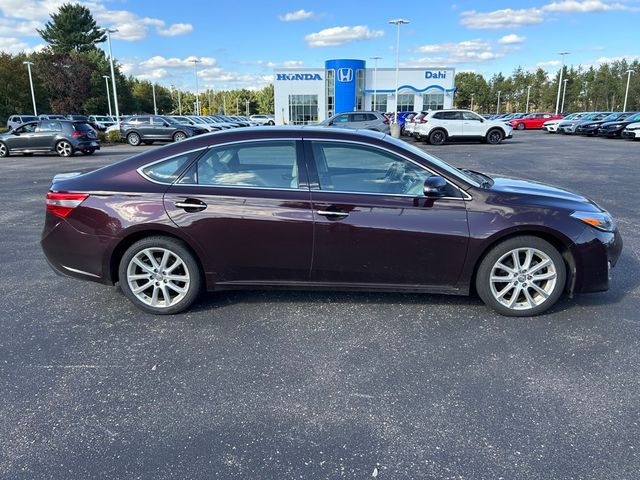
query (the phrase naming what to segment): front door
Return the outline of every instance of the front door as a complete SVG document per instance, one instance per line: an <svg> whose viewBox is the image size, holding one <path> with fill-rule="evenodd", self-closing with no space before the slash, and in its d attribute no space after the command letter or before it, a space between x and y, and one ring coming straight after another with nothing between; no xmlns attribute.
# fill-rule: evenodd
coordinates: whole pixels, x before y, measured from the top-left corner
<svg viewBox="0 0 640 480"><path fill-rule="evenodd" d="M30 150L37 125L36 121L30 123L26 123L13 131L13 135L6 138L5 142L10 150Z"/></svg>
<svg viewBox="0 0 640 480"><path fill-rule="evenodd" d="M309 164L310 184L320 187L311 191L315 222L314 252L311 280L317 283L368 285L452 287L457 283L465 258L469 234L465 203L460 192L452 184L446 198L428 199L423 194L424 180L434 173L408 159L383 149L355 143L311 140L306 142L307 158L314 157Z"/></svg>
<svg viewBox="0 0 640 480"><path fill-rule="evenodd" d="M198 244L207 257L204 261L207 277L218 285L254 285L287 284L308 281L311 263L313 235L313 218L305 167L302 175L298 175L302 154L301 141L285 140L240 142L208 149L180 180L165 193L165 207L171 219Z"/></svg>
<svg viewBox="0 0 640 480"><path fill-rule="evenodd" d="M484 136L486 132L486 128L484 125L484 119L478 115L472 112L462 112L463 118L463 132L465 136Z"/></svg>

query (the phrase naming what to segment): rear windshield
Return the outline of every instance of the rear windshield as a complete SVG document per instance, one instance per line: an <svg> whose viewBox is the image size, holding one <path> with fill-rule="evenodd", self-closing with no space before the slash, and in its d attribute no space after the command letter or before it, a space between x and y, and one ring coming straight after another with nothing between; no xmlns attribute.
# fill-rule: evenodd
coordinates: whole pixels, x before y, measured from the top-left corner
<svg viewBox="0 0 640 480"><path fill-rule="evenodd" d="M93 129L89 124L85 123L74 123L73 125L75 130L81 132L89 132L93 131Z"/></svg>
<svg viewBox="0 0 640 480"><path fill-rule="evenodd" d="M38 120L38 118L34 116L22 116L21 118L23 122L27 122L36 121Z"/></svg>

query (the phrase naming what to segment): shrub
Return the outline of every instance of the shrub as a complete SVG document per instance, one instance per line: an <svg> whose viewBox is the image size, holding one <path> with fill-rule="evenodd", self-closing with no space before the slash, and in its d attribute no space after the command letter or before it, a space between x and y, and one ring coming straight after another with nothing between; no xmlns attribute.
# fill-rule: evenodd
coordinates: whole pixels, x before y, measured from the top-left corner
<svg viewBox="0 0 640 480"><path fill-rule="evenodd" d="M106 138L108 142L113 143L119 143L121 142L121 138L120 131L118 130L113 130L106 133Z"/></svg>

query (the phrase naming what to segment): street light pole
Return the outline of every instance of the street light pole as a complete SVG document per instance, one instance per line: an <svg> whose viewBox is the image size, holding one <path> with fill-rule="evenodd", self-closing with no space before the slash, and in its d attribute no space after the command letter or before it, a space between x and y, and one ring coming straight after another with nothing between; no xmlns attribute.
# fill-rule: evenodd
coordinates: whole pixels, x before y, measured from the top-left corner
<svg viewBox="0 0 640 480"><path fill-rule="evenodd" d="M501 91L497 91L497 104L496 115L498 115L500 110L500 99Z"/></svg>
<svg viewBox="0 0 640 480"><path fill-rule="evenodd" d="M561 110L561 114L564 110L564 108L566 89L566 85L568 81L568 79L564 79L563 82L563 88L562 99Z"/></svg>
<svg viewBox="0 0 640 480"><path fill-rule="evenodd" d="M198 80L197 64L201 62L197 58L193 58L195 59L189 61L194 63L195 76L196 98L196 102L195 107L196 111L195 113L196 115L200 115L199 101Z"/></svg>
<svg viewBox="0 0 640 480"><path fill-rule="evenodd" d="M630 81L631 74L635 71L629 68L626 72L628 75L626 87L624 104L623 111L626 112L628 95L629 91Z"/></svg>
<svg viewBox="0 0 640 480"><path fill-rule="evenodd" d="M158 115L156 100L155 83L152 83L153 104L154 108L154 115Z"/></svg>
<svg viewBox="0 0 640 480"><path fill-rule="evenodd" d="M470 110L474 111L473 110L473 105L474 95L476 94L472 93L471 95L471 99Z"/></svg>
<svg viewBox="0 0 640 480"><path fill-rule="evenodd" d="M378 56L373 56L375 57L370 57L370 59L374 60L374 81L373 79L374 87L373 111L377 111L377 72L378 60L382 59L382 57Z"/></svg>
<svg viewBox="0 0 640 480"><path fill-rule="evenodd" d="M103 75L104 80L105 78L106 94L107 92L108 107L109 117L112 117L112 110L111 106L110 93L108 81L110 77L107 75Z"/></svg>
<svg viewBox="0 0 640 480"><path fill-rule="evenodd" d="M114 105L117 125L120 126L120 121L119 108L118 104L116 83L114 69L114 64L112 52L111 39L111 33L115 33L119 31L116 29L106 29L107 36L110 61L110 67L112 84L114 100Z"/></svg>
<svg viewBox="0 0 640 480"><path fill-rule="evenodd" d="M398 89L399 85L398 83L399 79L399 59L400 37L400 26L406 24L410 23L408 20L402 19L389 20L389 24L395 24L397 27L396 52L396 61L395 84L395 97L396 103L394 117L394 123L397 124L398 122L398 113L399 93Z"/></svg>
<svg viewBox="0 0 640 480"><path fill-rule="evenodd" d="M246 100L245 101L246 111L245 113L248 118L249 114L250 100L248 99Z"/></svg>
<svg viewBox="0 0 640 480"><path fill-rule="evenodd" d="M562 85L565 56L570 53L568 52L560 52L559 55L561 56L562 60L559 79L558 86L555 115L556 114L557 116L559 112L560 100L561 89Z"/></svg>
<svg viewBox="0 0 640 480"><path fill-rule="evenodd" d="M31 65L33 65L33 62L29 61L24 61L23 64L27 65L29 78L31 95L32 99L34 115L35 116L37 117L37 111L35 98L33 82L32 78Z"/></svg>
<svg viewBox="0 0 640 480"><path fill-rule="evenodd" d="M526 108L526 112L524 113L529 113L529 107L530 95L530 91L532 87L533 86L527 86L527 93Z"/></svg>

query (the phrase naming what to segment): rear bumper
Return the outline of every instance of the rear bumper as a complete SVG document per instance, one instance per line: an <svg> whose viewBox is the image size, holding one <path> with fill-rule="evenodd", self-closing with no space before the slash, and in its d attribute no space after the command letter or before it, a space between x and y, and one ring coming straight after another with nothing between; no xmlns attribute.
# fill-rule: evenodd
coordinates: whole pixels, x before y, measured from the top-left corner
<svg viewBox="0 0 640 480"><path fill-rule="evenodd" d="M88 141L78 141L74 146L75 150L78 151L91 149L92 150L100 150L100 142L96 140L92 140Z"/></svg>
<svg viewBox="0 0 640 480"><path fill-rule="evenodd" d="M587 227L576 243L575 249L572 253L574 258L576 271L572 293L588 293L605 291L609 289L609 281L612 269L616 264L621 254L623 246L622 238L618 231L612 232L603 232L591 227Z"/></svg>

